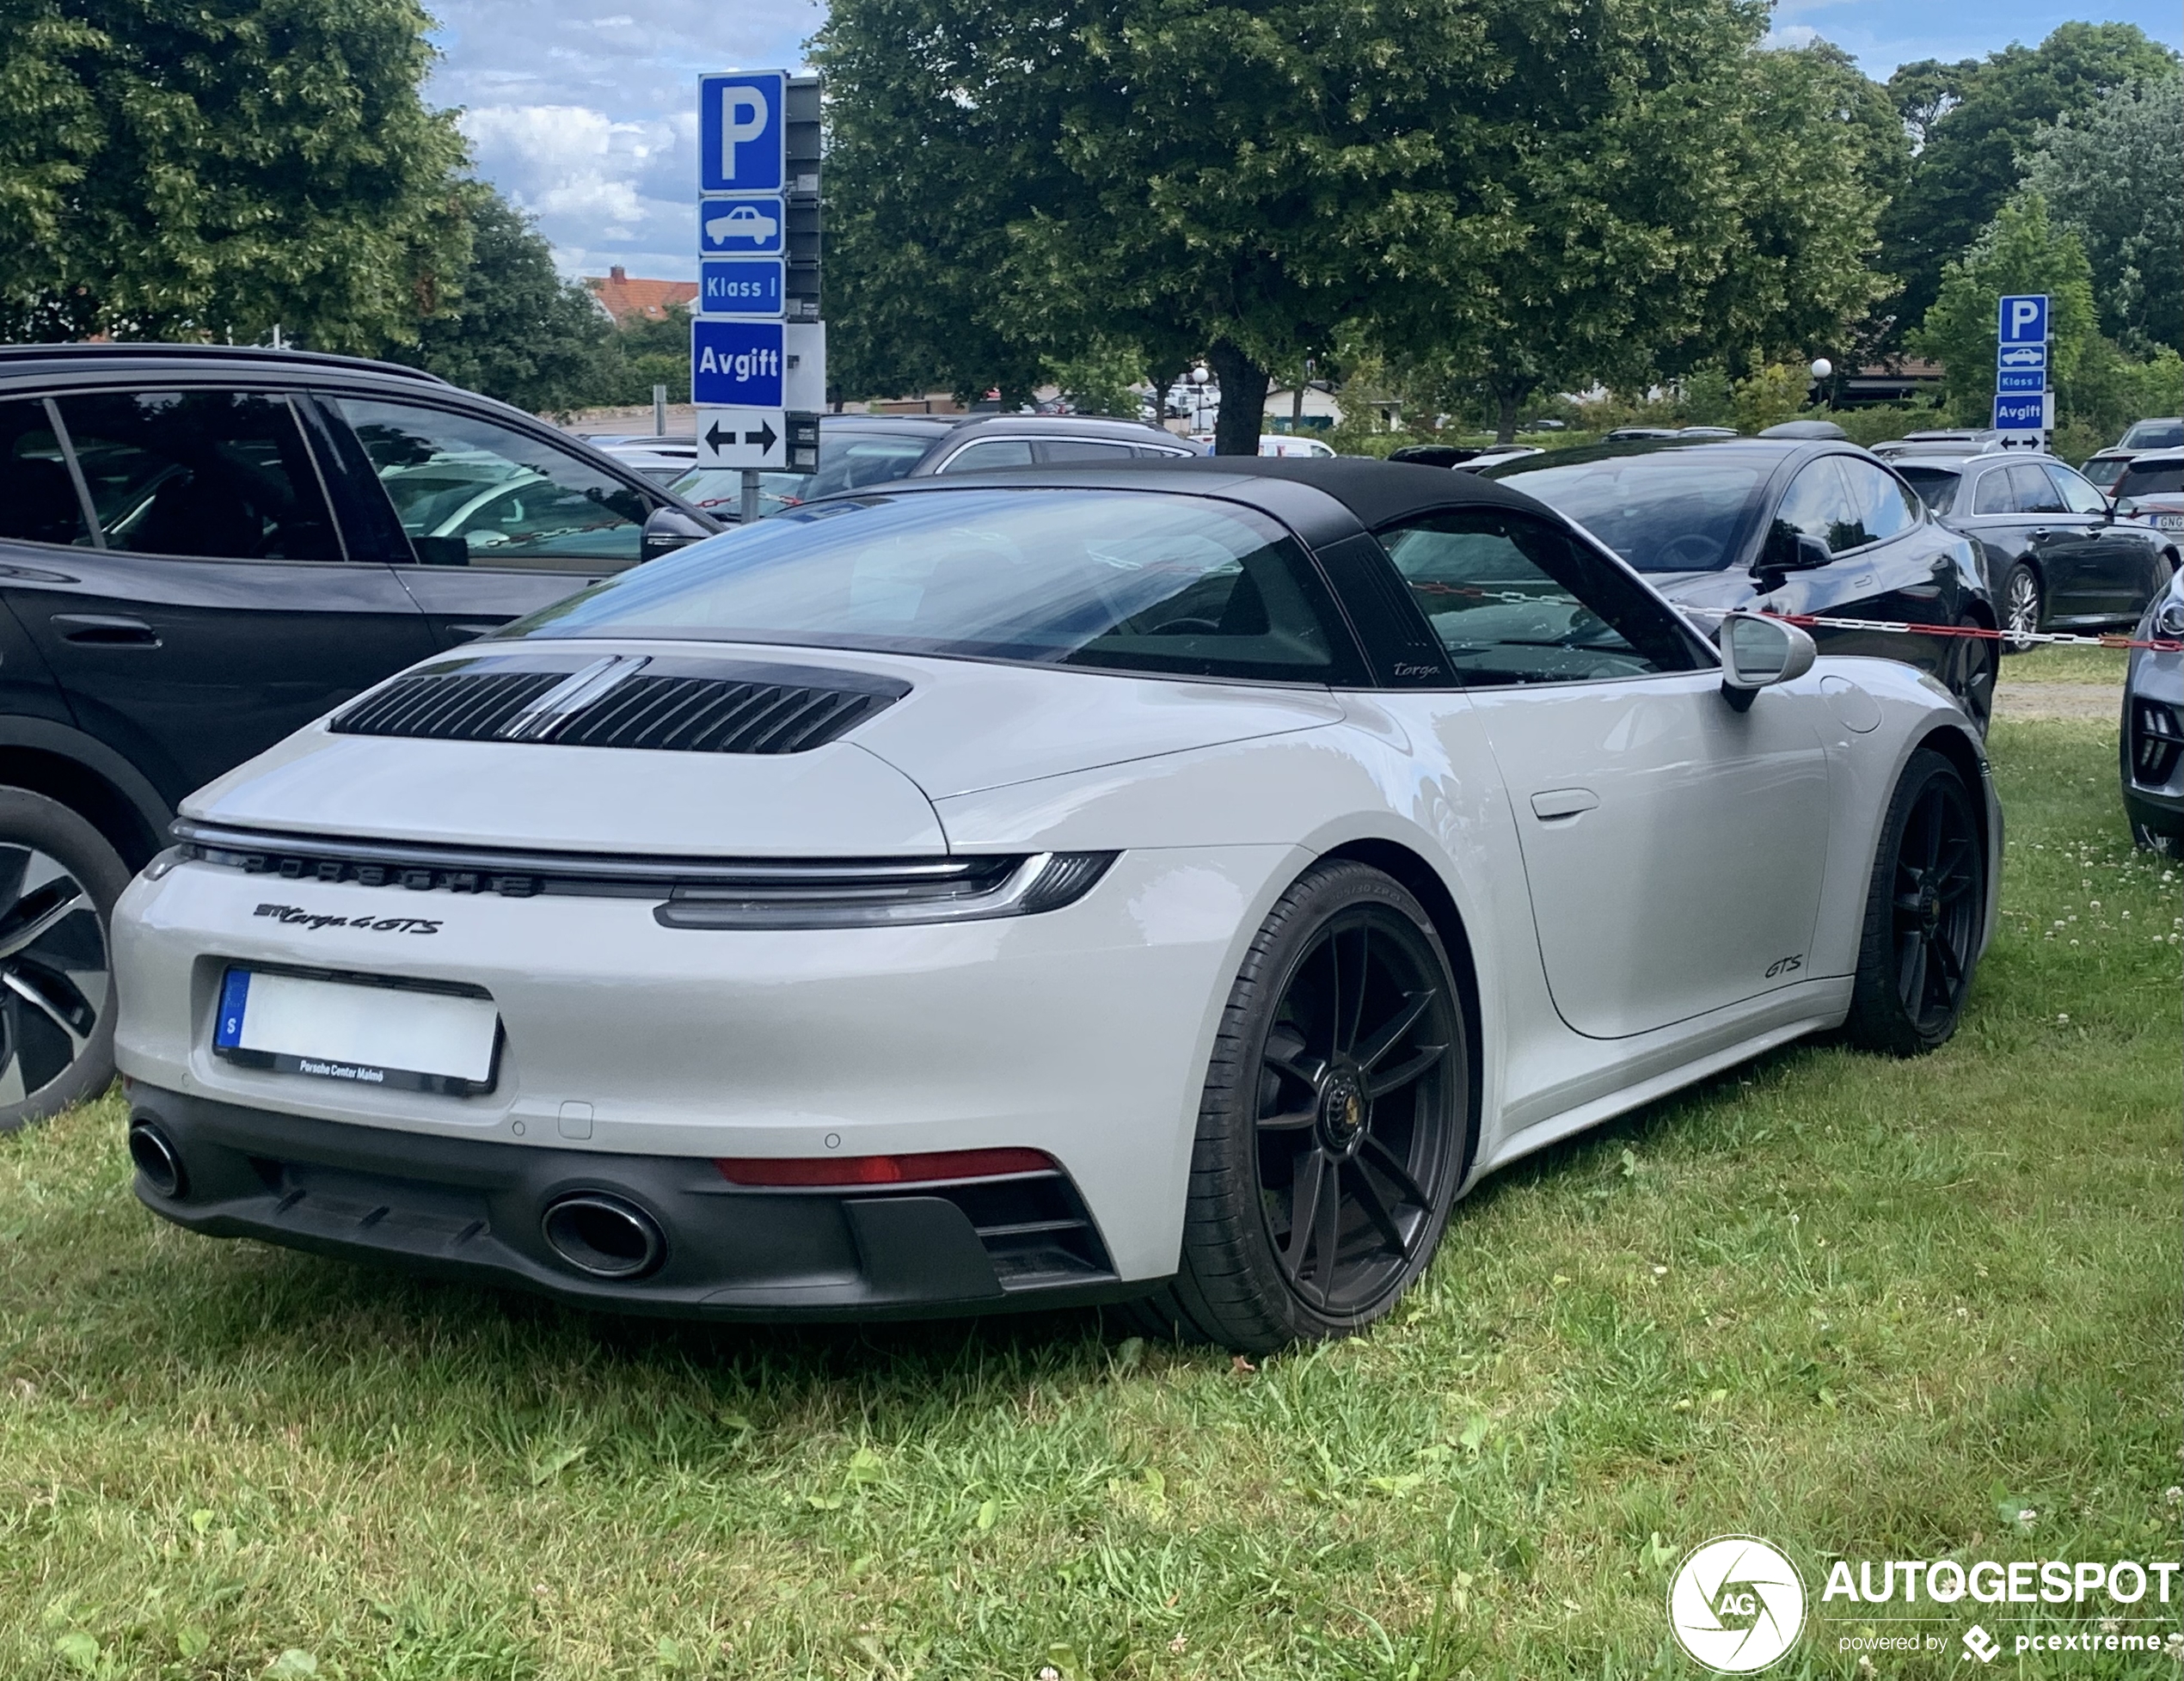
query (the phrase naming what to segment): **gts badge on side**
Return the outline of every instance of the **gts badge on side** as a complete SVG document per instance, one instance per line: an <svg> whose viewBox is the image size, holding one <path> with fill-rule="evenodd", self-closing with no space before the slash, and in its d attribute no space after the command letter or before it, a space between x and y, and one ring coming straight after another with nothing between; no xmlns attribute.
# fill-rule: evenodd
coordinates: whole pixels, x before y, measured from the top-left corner
<svg viewBox="0 0 2184 1681"><path fill-rule="evenodd" d="M348 927L375 931L432 935L440 931L441 920L399 917L350 917L312 913L298 906L263 902L256 906L254 916L273 917L285 925L298 925L314 930L331 927Z"/></svg>
<svg viewBox="0 0 2184 1681"><path fill-rule="evenodd" d="M1804 954L1798 954L1781 958L1774 962L1765 972L1765 978L1775 979L1794 973L1801 969Z"/></svg>

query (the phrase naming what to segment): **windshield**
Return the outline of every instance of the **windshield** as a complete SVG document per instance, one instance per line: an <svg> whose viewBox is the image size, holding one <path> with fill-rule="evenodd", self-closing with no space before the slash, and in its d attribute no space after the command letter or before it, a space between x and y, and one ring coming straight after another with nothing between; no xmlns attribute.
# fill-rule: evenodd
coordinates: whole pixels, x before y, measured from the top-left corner
<svg viewBox="0 0 2184 1681"><path fill-rule="evenodd" d="M940 428L911 435L849 432L821 426L819 471L811 477L806 500L848 490L888 483L908 475L942 434Z"/></svg>
<svg viewBox="0 0 2184 1681"><path fill-rule="evenodd" d="M2170 449L2184 447L2184 420L2168 419L2139 422L2129 427L2118 448L2138 450Z"/></svg>
<svg viewBox="0 0 2184 1681"><path fill-rule="evenodd" d="M1309 561L1291 537L1262 515L1195 497L1123 492L977 490L862 498L797 507L615 578L509 628L513 635L659 635L1010 660L1154 672L1312 682L1340 681L1333 614Z"/></svg>
<svg viewBox="0 0 2184 1681"><path fill-rule="evenodd" d="M2151 495L2184 492L2184 460L2170 459L2155 462L2140 461L2131 463L2115 483L2114 492L2119 500Z"/></svg>
<svg viewBox="0 0 2184 1681"><path fill-rule="evenodd" d="M1575 519L1640 572L1670 573L1718 570L1727 567L1741 548L1756 496L1773 462L1751 463L1723 459L1711 448L1670 450L1558 465L1537 457L1489 469L1485 475L1508 482Z"/></svg>
<svg viewBox="0 0 2184 1681"><path fill-rule="evenodd" d="M1957 471L1906 462L1896 463L1899 475L1909 483L1936 515L1946 515L1950 512L1954 494L1960 482Z"/></svg>

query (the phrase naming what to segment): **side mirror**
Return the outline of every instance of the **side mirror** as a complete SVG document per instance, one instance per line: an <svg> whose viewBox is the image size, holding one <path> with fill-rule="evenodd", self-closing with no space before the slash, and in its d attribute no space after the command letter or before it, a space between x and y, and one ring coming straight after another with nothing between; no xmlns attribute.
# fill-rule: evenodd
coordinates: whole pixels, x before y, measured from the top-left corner
<svg viewBox="0 0 2184 1681"><path fill-rule="evenodd" d="M1738 711L1746 709L1758 690L1791 681L1809 671L1817 655L1813 641L1805 630L1773 618L1737 611L1726 617L1716 637L1722 660L1722 689L1725 699Z"/></svg>
<svg viewBox="0 0 2184 1681"><path fill-rule="evenodd" d="M1835 557L1825 541L1808 533L1801 532L1778 521L1772 525L1754 571L1755 574L1780 574L1814 569L1830 565Z"/></svg>
<svg viewBox="0 0 2184 1681"><path fill-rule="evenodd" d="M2136 518L2139 511L2135 499L2126 497L2116 499L2112 504L2111 510L2113 516L2120 518Z"/></svg>
<svg viewBox="0 0 2184 1681"><path fill-rule="evenodd" d="M641 540L641 562L648 561L715 534L714 531L691 514L669 505L655 508L643 525Z"/></svg>

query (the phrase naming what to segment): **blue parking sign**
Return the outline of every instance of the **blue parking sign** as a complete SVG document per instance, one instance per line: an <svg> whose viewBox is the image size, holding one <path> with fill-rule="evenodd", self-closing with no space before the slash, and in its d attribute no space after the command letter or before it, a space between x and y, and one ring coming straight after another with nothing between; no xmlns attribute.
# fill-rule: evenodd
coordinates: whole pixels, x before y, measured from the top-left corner
<svg viewBox="0 0 2184 1681"><path fill-rule="evenodd" d="M700 317L691 320L691 401L697 405L778 409L783 406L783 325L777 322L746 322Z"/></svg>
<svg viewBox="0 0 2184 1681"><path fill-rule="evenodd" d="M701 191L711 193L778 193L783 187L786 144L785 103L787 73L773 71L707 75L700 78Z"/></svg>
<svg viewBox="0 0 2184 1681"><path fill-rule="evenodd" d="M779 258L706 260L701 262L700 292L696 311L701 315L780 319L784 314L784 262Z"/></svg>
<svg viewBox="0 0 2184 1681"><path fill-rule="evenodd" d="M2002 297L1999 302L1998 342L2003 347L2044 344L2048 339L2048 313L2049 299L2047 295L2016 295Z"/></svg>
<svg viewBox="0 0 2184 1681"><path fill-rule="evenodd" d="M784 249L786 215L785 201L778 196L748 199L707 199L700 201L700 255L749 256L781 255Z"/></svg>

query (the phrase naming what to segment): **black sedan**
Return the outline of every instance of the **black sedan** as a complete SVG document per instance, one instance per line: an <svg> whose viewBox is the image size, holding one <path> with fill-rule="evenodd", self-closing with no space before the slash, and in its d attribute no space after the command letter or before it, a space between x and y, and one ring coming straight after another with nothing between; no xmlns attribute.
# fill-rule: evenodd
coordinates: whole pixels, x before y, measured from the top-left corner
<svg viewBox="0 0 2184 1681"><path fill-rule="evenodd" d="M1978 543L1987 586L2003 616L2003 628L2019 638L2003 642L2004 650L2020 653L2034 645L2024 638L2045 629L2090 629L2132 624L2166 586L2175 565L2162 534L2119 519L2102 493L2069 464L2051 457L2025 451L1906 459L1897 467L1943 523Z"/></svg>
<svg viewBox="0 0 2184 1681"><path fill-rule="evenodd" d="M1996 613L1973 543L1940 523L1897 473L1856 445L1830 440L1739 439L1644 443L1552 452L1486 470L1565 513L1610 546L1673 602L1705 616L1743 608L1950 627L1997 628ZM1827 652L1897 659L1932 672L1949 688L1983 732L1991 714L1997 658L1992 640L1820 628L1813 633Z"/></svg>

